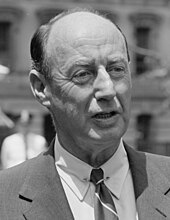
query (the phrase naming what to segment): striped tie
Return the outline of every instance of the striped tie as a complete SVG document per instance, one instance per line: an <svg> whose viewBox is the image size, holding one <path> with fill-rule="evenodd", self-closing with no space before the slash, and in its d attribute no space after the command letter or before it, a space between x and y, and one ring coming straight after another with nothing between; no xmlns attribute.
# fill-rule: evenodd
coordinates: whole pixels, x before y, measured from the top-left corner
<svg viewBox="0 0 170 220"><path fill-rule="evenodd" d="M104 181L103 177L104 177L103 171L100 167L99 169L93 169L91 173L91 176L90 181L94 184L96 188L95 189L94 208L95 216L95 220L117 220L119 219L117 214L116 209L109 190L104 183Z"/></svg>

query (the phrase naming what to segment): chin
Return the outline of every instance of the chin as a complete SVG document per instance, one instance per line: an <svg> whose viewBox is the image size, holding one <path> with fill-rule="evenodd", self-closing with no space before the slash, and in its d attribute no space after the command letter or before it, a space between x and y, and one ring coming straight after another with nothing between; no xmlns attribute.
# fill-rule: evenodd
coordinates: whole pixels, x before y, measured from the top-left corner
<svg viewBox="0 0 170 220"><path fill-rule="evenodd" d="M122 137L124 133L123 131L119 131L111 130L110 131L106 130L94 131L96 130L91 129L89 133L89 137L92 139L99 140L107 141L112 140L116 140L116 139L118 140L122 138L120 137Z"/></svg>

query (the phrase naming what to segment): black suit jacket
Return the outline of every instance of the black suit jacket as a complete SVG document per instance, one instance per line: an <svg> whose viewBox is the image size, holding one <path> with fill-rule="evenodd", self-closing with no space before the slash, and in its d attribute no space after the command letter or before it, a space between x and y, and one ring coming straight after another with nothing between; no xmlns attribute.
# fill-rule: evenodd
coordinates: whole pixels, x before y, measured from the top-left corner
<svg viewBox="0 0 170 220"><path fill-rule="evenodd" d="M54 155L54 148L52 143L47 152L41 154L35 158L27 161L17 166L0 172L0 220L72 220L74 219L65 194L58 174L55 166ZM135 151L135 150L125 144L125 149L126 149L132 173L138 212L139 220L164 220L170 219L170 158Z"/></svg>

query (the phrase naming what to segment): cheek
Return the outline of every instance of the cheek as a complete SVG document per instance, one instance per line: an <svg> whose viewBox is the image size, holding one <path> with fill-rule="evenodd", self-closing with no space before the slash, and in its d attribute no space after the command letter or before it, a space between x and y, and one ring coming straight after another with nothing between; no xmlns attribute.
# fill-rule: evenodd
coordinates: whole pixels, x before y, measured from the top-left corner
<svg viewBox="0 0 170 220"><path fill-rule="evenodd" d="M91 94L91 90L89 89L76 86L75 86L69 91L68 96L69 102L75 106L76 106L81 109L81 108L85 108L85 107L88 103L90 100Z"/></svg>
<svg viewBox="0 0 170 220"><path fill-rule="evenodd" d="M125 81L119 82L116 86L116 90L118 94L123 95L125 95L126 96L131 94L131 86L129 80L127 80Z"/></svg>
<svg viewBox="0 0 170 220"><path fill-rule="evenodd" d="M53 102L52 109L53 115L55 118L56 123L58 127L63 127L67 126L69 127L71 122L77 120L75 119L79 117L79 114L78 107L75 103L65 99L64 103L63 100L56 98L52 100L54 101Z"/></svg>
<svg viewBox="0 0 170 220"><path fill-rule="evenodd" d="M64 110L65 108L66 115L70 118L76 118L74 117L78 116L79 112L79 109L76 103L68 102L69 103L65 103Z"/></svg>
<svg viewBox="0 0 170 220"><path fill-rule="evenodd" d="M75 86L76 87L71 88L68 92L63 93L62 96L61 101L65 110L67 115L71 117L76 117L80 116L80 115L85 113L87 108L88 108L88 104L90 99L89 90L83 89L84 88L79 88Z"/></svg>
<svg viewBox="0 0 170 220"><path fill-rule="evenodd" d="M128 111L130 110L131 96L131 86L129 82L128 81L126 82L120 82L120 83L116 85L116 90L118 98L119 96L120 103L122 107L125 111L126 108L126 112L128 109Z"/></svg>
<svg viewBox="0 0 170 220"><path fill-rule="evenodd" d="M55 108L59 110L60 111L64 112L68 115L71 116L78 114L82 114L80 113L86 111L87 106L90 99L91 93L91 88L84 87L78 86L69 81L64 80L66 81L60 80L62 81L58 82L58 86L53 87L53 103L55 103Z"/></svg>

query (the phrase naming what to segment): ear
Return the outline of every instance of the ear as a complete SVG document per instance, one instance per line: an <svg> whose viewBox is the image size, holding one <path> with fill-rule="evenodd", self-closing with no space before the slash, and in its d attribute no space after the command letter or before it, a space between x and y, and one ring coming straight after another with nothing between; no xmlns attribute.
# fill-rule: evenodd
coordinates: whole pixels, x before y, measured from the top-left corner
<svg viewBox="0 0 170 220"><path fill-rule="evenodd" d="M38 72L34 69L32 70L31 70L29 75L31 88L34 95L39 102L44 106L48 108L50 107L49 91L47 82L46 81L43 75Z"/></svg>

